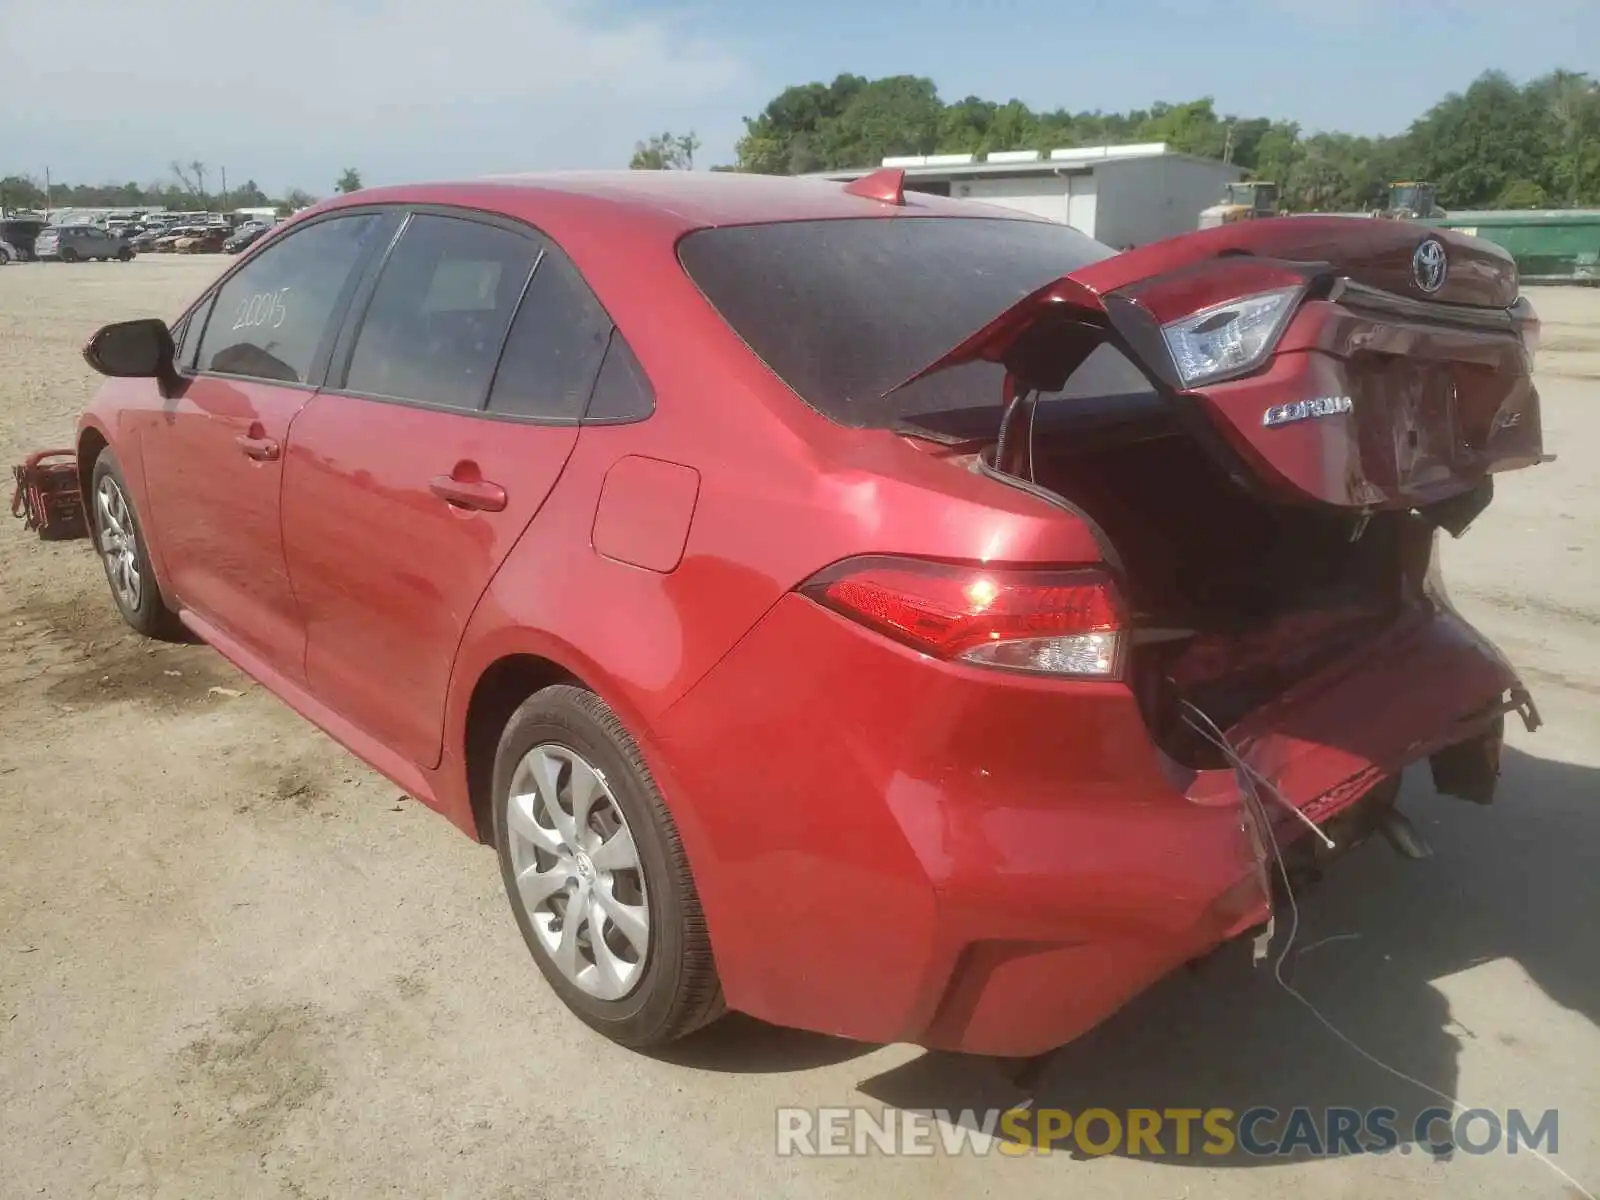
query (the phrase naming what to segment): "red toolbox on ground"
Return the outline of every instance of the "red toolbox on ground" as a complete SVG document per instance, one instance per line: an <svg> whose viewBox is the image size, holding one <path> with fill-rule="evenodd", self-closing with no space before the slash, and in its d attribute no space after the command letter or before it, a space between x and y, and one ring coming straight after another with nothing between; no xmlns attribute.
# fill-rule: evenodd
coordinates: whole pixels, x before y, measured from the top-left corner
<svg viewBox="0 0 1600 1200"><path fill-rule="evenodd" d="M89 531L85 515L75 452L69 448L35 452L13 469L16 486L12 502L12 516L23 518L27 529L36 531L45 540L63 540L86 537Z"/></svg>

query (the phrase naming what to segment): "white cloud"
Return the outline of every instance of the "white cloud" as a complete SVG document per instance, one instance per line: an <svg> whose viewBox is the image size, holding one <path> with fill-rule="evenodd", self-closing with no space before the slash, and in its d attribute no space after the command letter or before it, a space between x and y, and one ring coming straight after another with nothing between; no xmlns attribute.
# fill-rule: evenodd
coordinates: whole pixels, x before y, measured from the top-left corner
<svg viewBox="0 0 1600 1200"><path fill-rule="evenodd" d="M230 178L314 185L341 165L358 165L370 181L557 166L624 165L634 139L739 109L732 98L749 80L735 45L693 33L671 17L625 13L573 0L268 0L260 4L219 4L212 0L148 0L133 6L101 0L7 6L7 69L0 73L0 111L28 116L10 127L29 157L54 156L57 176L86 180L161 176L172 158L230 163ZM37 165L0 162L0 174ZM702 128L706 141L730 132Z"/></svg>

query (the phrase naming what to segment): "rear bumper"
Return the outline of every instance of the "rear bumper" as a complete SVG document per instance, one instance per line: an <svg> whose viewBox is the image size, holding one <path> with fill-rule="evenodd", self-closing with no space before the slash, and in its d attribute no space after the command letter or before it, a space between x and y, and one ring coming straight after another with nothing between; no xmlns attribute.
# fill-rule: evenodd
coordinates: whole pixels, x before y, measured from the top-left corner
<svg viewBox="0 0 1600 1200"><path fill-rule="evenodd" d="M1267 911L1230 771L1184 771L1154 746L1131 693L1120 684L1054 682L933 662L797 597L787 596L654 730L671 803L693 810L691 855L729 1005L772 1022L872 1041L906 1041L976 1053L1027 1055L1069 1042L1171 970L1263 920ZM1494 648L1449 609L1429 607L1229 732L1249 761L1295 803L1326 819L1406 764L1482 731L1516 676Z"/></svg>

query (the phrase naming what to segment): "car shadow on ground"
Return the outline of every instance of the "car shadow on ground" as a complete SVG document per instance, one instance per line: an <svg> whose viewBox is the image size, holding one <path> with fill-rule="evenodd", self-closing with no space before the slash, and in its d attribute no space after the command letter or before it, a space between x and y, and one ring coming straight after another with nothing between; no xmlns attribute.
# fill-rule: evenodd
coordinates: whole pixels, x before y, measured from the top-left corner
<svg viewBox="0 0 1600 1200"><path fill-rule="evenodd" d="M771 1025L740 1013L729 1013L710 1027L650 1052L653 1058L678 1066L703 1071L739 1074L786 1073L818 1068L862 1057L880 1048L875 1044L851 1041L833 1036Z"/></svg>
<svg viewBox="0 0 1600 1200"><path fill-rule="evenodd" d="M1600 918L1600 873L1593 868L1592 849L1600 830L1600 770L1543 759L1507 748L1498 801L1487 809L1435 796L1424 770L1409 776L1400 802L1436 852L1430 861L1406 862L1379 841L1360 847L1300 899L1301 926L1283 973L1336 1027L1375 1057L1447 1096L1457 1094L1457 1056L1465 1043L1488 1038L1514 1054L1527 1029L1469 1029L1456 1022L1436 981L1494 959L1513 959L1552 1000L1594 1022L1600 1021L1600 958L1593 953L1592 929ZM1421 1150L1412 1128L1418 1114L1442 1104L1436 1094L1389 1074L1337 1039L1301 1003L1274 982L1270 960L1252 969L1248 947L1233 945L1199 968L1174 975L1094 1031L1049 1058L1027 1096L984 1060L931 1052L861 1083L861 1091L886 1105L906 1110L1007 1108L1029 1097L1038 1108L1126 1110L1291 1108L1391 1108L1401 1151ZM1202 1152L1198 1125L1188 1156L1165 1144L1162 1160L1206 1167L1270 1165L1303 1159ZM1553 1099L1488 1095L1459 1097L1464 1103L1501 1110L1519 1102L1541 1112ZM1560 1047L1534 1044L1528 1052L1560 1061ZM1281 915L1274 956L1283 944L1287 923Z"/></svg>

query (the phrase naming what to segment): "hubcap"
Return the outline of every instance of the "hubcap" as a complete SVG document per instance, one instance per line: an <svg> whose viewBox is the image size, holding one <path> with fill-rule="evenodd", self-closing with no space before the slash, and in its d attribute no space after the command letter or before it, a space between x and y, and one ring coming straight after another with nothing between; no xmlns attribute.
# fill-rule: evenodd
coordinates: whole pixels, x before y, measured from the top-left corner
<svg viewBox="0 0 1600 1200"><path fill-rule="evenodd" d="M114 478L107 476L99 484L96 495L98 544L107 576L113 591L125 608L131 611L138 608L142 592L142 581L138 566L135 531L128 504Z"/></svg>
<svg viewBox="0 0 1600 1200"><path fill-rule="evenodd" d="M530 749L513 772L507 804L509 850L515 879L514 900L523 908L538 939L562 974L581 990L601 1000L619 1000L639 984L650 947L650 921L643 874L631 830L602 773L575 751L552 743Z"/></svg>

